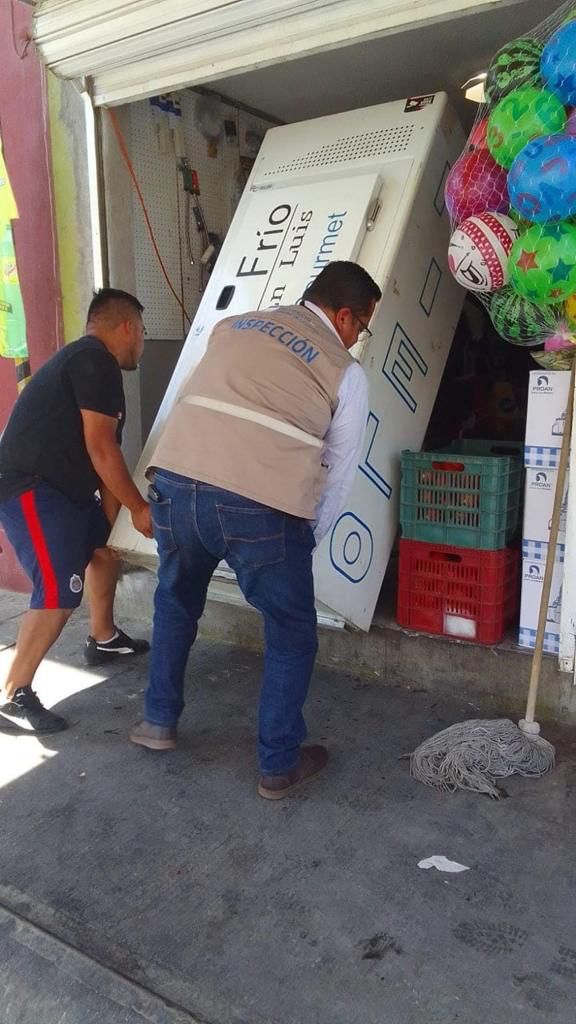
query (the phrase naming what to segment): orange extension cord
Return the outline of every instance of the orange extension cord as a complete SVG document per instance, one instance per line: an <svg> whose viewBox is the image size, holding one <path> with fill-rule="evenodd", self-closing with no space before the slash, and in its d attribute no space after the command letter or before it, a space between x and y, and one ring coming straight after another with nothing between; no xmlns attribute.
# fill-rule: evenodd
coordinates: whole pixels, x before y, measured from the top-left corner
<svg viewBox="0 0 576 1024"><path fill-rule="evenodd" d="M141 205L146 225L152 244L155 253L169 288L181 309L189 324L191 324L192 320L172 284L163 262L154 234L146 206L128 151L115 111L111 108L106 108L114 130L122 157L129 173Z"/></svg>

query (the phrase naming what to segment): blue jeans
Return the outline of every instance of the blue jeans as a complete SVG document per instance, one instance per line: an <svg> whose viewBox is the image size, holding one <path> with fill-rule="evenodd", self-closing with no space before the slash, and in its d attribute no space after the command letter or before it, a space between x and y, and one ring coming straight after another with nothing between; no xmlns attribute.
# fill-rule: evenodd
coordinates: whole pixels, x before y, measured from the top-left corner
<svg viewBox="0 0 576 1024"><path fill-rule="evenodd" d="M149 492L154 530L160 561L154 604L154 621L150 679L145 698L146 720L161 726L175 726L184 706L183 692L187 660L205 604L208 585L219 562L224 559L235 572L245 599L263 615L265 640L264 673L260 699L258 749L261 774L282 775L297 765L300 745L307 734L302 709L307 695L317 650L316 618L312 566L313 532L308 522L225 490L158 469Z"/></svg>

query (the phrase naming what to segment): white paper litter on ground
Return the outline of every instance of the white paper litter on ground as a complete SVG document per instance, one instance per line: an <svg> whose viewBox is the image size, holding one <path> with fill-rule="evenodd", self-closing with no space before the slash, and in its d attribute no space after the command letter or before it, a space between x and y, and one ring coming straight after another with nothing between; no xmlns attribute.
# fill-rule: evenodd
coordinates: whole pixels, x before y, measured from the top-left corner
<svg viewBox="0 0 576 1024"><path fill-rule="evenodd" d="M435 855L418 862L418 867L427 870L431 868L435 868L439 871L450 873L459 873L470 870L470 868L457 862L450 860L443 855Z"/></svg>

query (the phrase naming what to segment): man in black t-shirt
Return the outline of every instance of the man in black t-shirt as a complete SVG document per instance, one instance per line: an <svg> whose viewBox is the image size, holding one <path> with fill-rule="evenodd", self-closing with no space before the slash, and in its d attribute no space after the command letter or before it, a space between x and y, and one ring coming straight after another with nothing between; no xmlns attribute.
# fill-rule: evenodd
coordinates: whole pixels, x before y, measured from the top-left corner
<svg viewBox="0 0 576 1024"><path fill-rule="evenodd" d="M89 593L91 633L86 643L85 658L90 665L99 664L117 656L141 653L149 648L145 641L132 639L114 625L113 608L118 562L106 545L111 525L122 503L130 510L134 527L148 537L152 536L149 507L133 483L119 447L126 413L121 370L136 370L144 347L143 306L133 295L114 289L102 289L93 299L88 312L86 336L62 348L37 371L17 401L0 441L0 522L33 586L30 608L20 626L13 659L4 686L5 698L0 697L0 727L52 733L66 727L66 720L44 708L31 686L36 670L82 598L85 577Z"/></svg>

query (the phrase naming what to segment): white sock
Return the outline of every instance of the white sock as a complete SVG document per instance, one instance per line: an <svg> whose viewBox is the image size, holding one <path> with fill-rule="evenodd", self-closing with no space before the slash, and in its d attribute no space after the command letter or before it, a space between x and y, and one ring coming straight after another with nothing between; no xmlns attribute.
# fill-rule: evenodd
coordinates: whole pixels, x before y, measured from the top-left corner
<svg viewBox="0 0 576 1024"><path fill-rule="evenodd" d="M96 640L96 643L105 644L107 644L113 641L119 637L119 633L116 629L115 631L111 637L110 637L106 640Z"/></svg>

